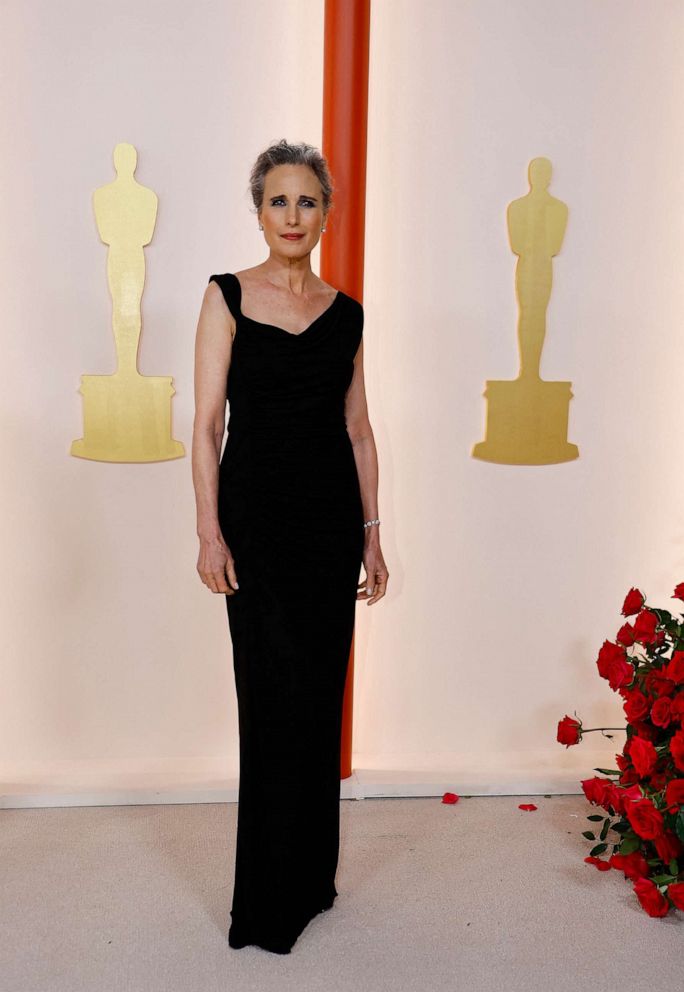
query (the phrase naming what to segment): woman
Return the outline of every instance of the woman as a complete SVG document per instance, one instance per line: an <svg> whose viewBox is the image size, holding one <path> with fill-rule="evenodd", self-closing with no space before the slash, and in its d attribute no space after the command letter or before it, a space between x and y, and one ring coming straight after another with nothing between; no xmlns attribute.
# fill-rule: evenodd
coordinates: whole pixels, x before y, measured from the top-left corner
<svg viewBox="0 0 684 992"><path fill-rule="evenodd" d="M363 305L325 283L312 272L310 258L328 216L332 186L325 158L312 146L281 141L258 156L251 175L251 194L269 251L268 259L250 269L211 276L202 304L196 339L196 409L192 454L200 546L197 570L210 591L226 595L239 712L240 768L236 862L229 945L236 948L251 944L287 954L313 915L333 905L339 846L340 754L342 704L357 598L373 605L386 594L388 574L380 547L377 499L377 454L366 407L362 351ZM230 408L227 442L219 465L227 397ZM367 576L358 582L362 562Z"/></svg>

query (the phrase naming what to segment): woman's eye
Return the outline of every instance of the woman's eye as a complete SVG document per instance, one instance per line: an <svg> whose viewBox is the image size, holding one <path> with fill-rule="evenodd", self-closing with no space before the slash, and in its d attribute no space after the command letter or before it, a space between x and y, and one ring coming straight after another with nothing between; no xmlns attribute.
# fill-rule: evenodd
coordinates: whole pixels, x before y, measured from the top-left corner
<svg viewBox="0 0 684 992"><path fill-rule="evenodd" d="M302 201L302 205L307 206L314 206L313 201L306 199ZM272 205L277 205L285 201L281 198L277 198L272 201Z"/></svg>

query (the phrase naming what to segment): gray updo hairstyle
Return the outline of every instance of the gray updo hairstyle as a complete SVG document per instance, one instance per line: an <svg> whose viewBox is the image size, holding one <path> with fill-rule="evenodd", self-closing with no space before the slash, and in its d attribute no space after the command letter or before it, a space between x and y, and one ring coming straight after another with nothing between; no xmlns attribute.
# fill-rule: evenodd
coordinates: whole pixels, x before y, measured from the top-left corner
<svg viewBox="0 0 684 992"><path fill-rule="evenodd" d="M291 144L284 138L260 153L251 171L249 189L257 213L262 209L266 174L274 167L282 164L305 165L312 170L320 182L322 194L322 209L326 215L332 202L333 184L326 159L314 146L305 143Z"/></svg>

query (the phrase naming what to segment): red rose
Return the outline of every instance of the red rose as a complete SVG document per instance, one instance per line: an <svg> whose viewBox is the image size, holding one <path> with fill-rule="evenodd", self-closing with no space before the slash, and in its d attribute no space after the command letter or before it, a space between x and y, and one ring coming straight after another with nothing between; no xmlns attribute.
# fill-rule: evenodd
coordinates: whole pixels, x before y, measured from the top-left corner
<svg viewBox="0 0 684 992"><path fill-rule="evenodd" d="M651 695L656 696L662 696L673 695L675 688L674 684L670 679L666 677L663 670L652 669L644 678L643 683L644 690Z"/></svg>
<svg viewBox="0 0 684 992"><path fill-rule="evenodd" d="M633 722L640 719L648 714L649 710L649 702L644 694L638 689L633 689L622 693L626 701L623 708L629 722Z"/></svg>
<svg viewBox="0 0 684 992"><path fill-rule="evenodd" d="M668 886L667 893L676 908L680 909L684 909L684 882L675 882L677 883L672 883Z"/></svg>
<svg viewBox="0 0 684 992"><path fill-rule="evenodd" d="M640 851L636 850L627 855L622 855L618 853L612 854L609 860L614 868L622 870L626 878L635 879L648 876L649 866L644 856Z"/></svg>
<svg viewBox="0 0 684 992"><path fill-rule="evenodd" d="M673 699L671 703L671 719L681 721L684 716L684 692L679 691Z"/></svg>
<svg viewBox="0 0 684 992"><path fill-rule="evenodd" d="M631 801L637 801L642 798L642 793L640 789L637 785L633 785L626 789L622 789L621 791L625 797L627 799Z"/></svg>
<svg viewBox="0 0 684 992"><path fill-rule="evenodd" d="M668 780L670 774L666 768L663 768L650 776L649 785L649 791L661 792L664 789Z"/></svg>
<svg viewBox="0 0 684 992"><path fill-rule="evenodd" d="M634 632L635 640L644 645L651 644L656 641L656 627L658 623L658 618L656 614L649 610L643 610L638 615L634 624Z"/></svg>
<svg viewBox="0 0 684 992"><path fill-rule="evenodd" d="M635 634L634 627L629 623L625 623L618 632L616 636L616 641L620 644L630 648L635 642Z"/></svg>
<svg viewBox="0 0 684 992"><path fill-rule="evenodd" d="M655 741L660 735L659 729L651 724L641 720L636 720L632 725L635 733L632 739L637 737L647 741Z"/></svg>
<svg viewBox="0 0 684 992"><path fill-rule="evenodd" d="M652 917L663 917L669 912L670 904L667 898L663 895L655 884L647 878L640 878L635 881L633 885L633 889L643 909Z"/></svg>
<svg viewBox="0 0 684 992"><path fill-rule="evenodd" d="M624 616L628 616L636 614L640 611L645 601L644 595L637 589L632 587L625 598L621 612Z"/></svg>
<svg viewBox="0 0 684 992"><path fill-rule="evenodd" d="M666 786L665 795L665 801L670 812L676 812L681 805L684 804L684 779L671 779Z"/></svg>
<svg viewBox="0 0 684 992"><path fill-rule="evenodd" d="M626 811L626 815L635 833L643 839L651 840L663 834L663 816L655 807L650 799L644 798L631 804Z"/></svg>
<svg viewBox="0 0 684 992"><path fill-rule="evenodd" d="M557 734L557 741L567 746L573 745L579 743L581 739L581 722L567 715L558 723Z"/></svg>
<svg viewBox="0 0 684 992"><path fill-rule="evenodd" d="M608 678L609 667L615 661L623 661L626 657L624 648L608 640L605 640L599 652L597 660L597 666L601 677Z"/></svg>
<svg viewBox="0 0 684 992"><path fill-rule="evenodd" d="M671 598L678 598L684 600L684 582L680 583L675 587L674 594Z"/></svg>
<svg viewBox="0 0 684 992"><path fill-rule="evenodd" d="M673 736L670 741L670 751L676 767L680 770L684 770L684 729L679 729Z"/></svg>
<svg viewBox="0 0 684 992"><path fill-rule="evenodd" d="M670 680L675 683L680 684L684 682L684 651L675 651L670 659L663 669L664 675Z"/></svg>
<svg viewBox="0 0 684 992"><path fill-rule="evenodd" d="M633 666L627 661L624 649L606 639L599 652L597 663L600 676L608 680L611 687L616 690L622 685L631 683L634 672Z"/></svg>
<svg viewBox="0 0 684 992"><path fill-rule="evenodd" d="M630 764L628 758L621 754L616 754L615 757L617 765L620 771L625 771L629 768Z"/></svg>
<svg viewBox="0 0 684 992"><path fill-rule="evenodd" d="M588 801L603 807L610 805L612 801L612 796L613 784L610 779L594 777L594 778L581 781L582 788Z"/></svg>
<svg viewBox="0 0 684 992"><path fill-rule="evenodd" d="M620 785L629 787L639 782L640 776L634 767L631 766L621 774L618 780Z"/></svg>
<svg viewBox="0 0 684 992"><path fill-rule="evenodd" d="M666 830L662 836L654 839L654 844L658 854L662 861L667 865L674 858L678 858L684 850L684 845L678 837L670 830Z"/></svg>
<svg viewBox="0 0 684 992"><path fill-rule="evenodd" d="M651 721L656 725L664 728L669 725L671 718L671 700L666 696L662 696L657 699L651 709Z"/></svg>
<svg viewBox="0 0 684 992"><path fill-rule="evenodd" d="M637 784L630 785L628 788L619 787L613 783L610 802L616 813L625 814L626 809L629 804L642 798L642 793Z"/></svg>
<svg viewBox="0 0 684 992"><path fill-rule="evenodd" d="M636 769L640 776L648 776L654 770L658 755L652 742L644 739L639 736L631 737L630 757L633 762Z"/></svg>

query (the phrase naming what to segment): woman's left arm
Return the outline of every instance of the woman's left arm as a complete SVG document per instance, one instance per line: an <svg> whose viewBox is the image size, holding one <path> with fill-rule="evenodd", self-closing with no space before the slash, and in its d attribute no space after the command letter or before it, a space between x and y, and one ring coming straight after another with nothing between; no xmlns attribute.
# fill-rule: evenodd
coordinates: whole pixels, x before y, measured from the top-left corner
<svg viewBox="0 0 684 992"><path fill-rule="evenodd" d="M360 341L354 361L353 376L345 398L345 416L347 431L352 444L359 481L365 520L378 519L378 463L376 447L367 409L363 368L363 341ZM359 588L364 587L357 595L357 599L366 599L370 606L385 595L389 575L380 546L379 525L374 524L365 528L363 562L366 574L366 579L359 583Z"/></svg>

